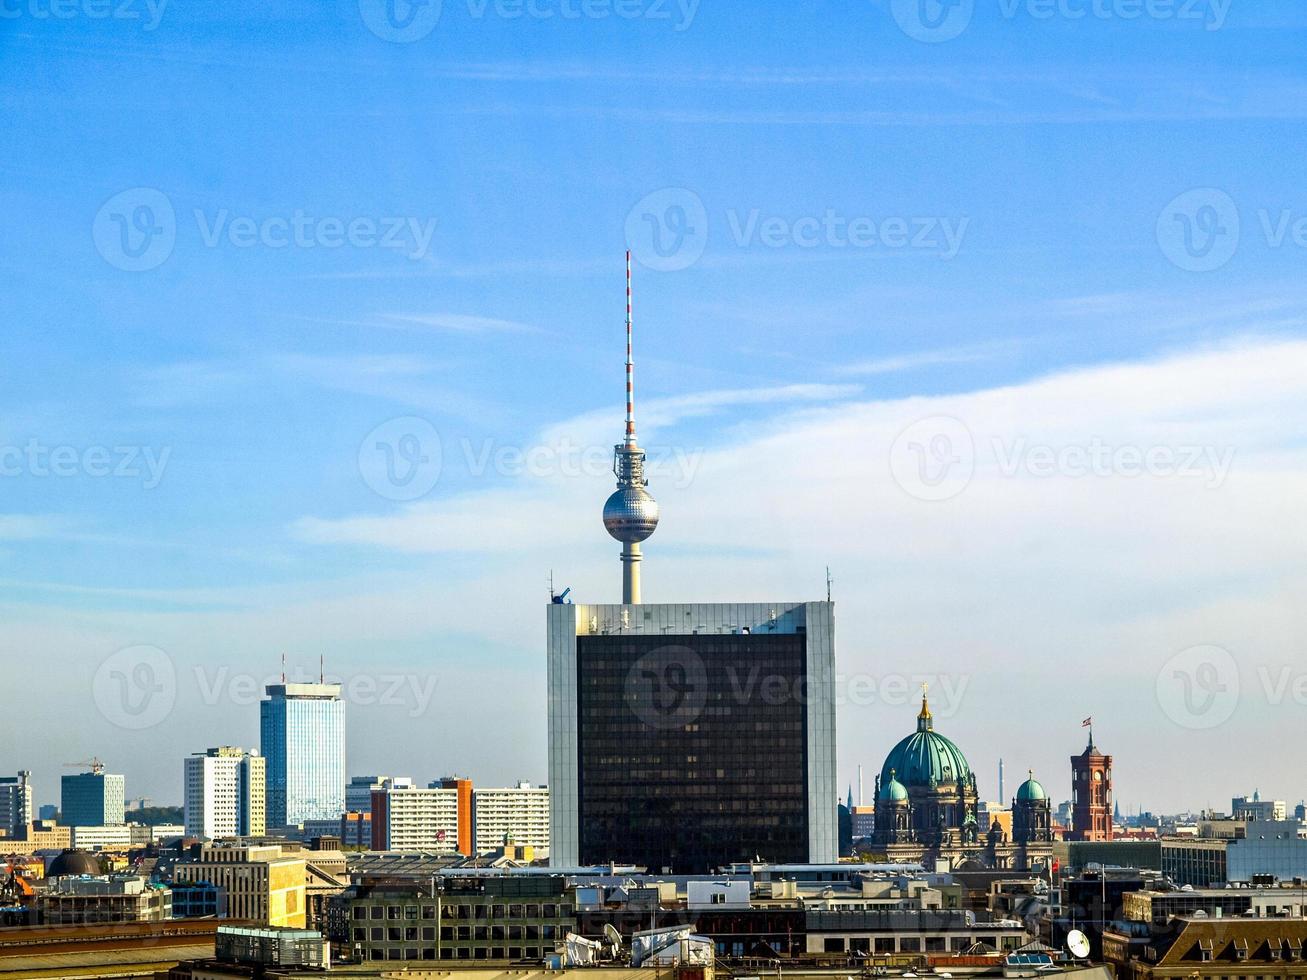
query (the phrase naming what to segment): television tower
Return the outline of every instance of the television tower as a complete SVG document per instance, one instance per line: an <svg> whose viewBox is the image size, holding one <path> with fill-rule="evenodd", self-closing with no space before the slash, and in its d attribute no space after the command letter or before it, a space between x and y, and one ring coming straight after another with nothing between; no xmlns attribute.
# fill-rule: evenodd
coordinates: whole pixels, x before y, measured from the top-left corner
<svg viewBox="0 0 1307 980"><path fill-rule="evenodd" d="M659 517L659 507L647 489L647 480L644 475L645 453L638 447L635 429L633 400L631 253L626 250L626 404L625 437L623 442L615 446L613 471L617 479L617 489L608 498L603 509L603 523L609 534L624 545L621 555L623 571L623 604L637 604L641 603L640 564L642 557L640 544L655 531Z"/></svg>

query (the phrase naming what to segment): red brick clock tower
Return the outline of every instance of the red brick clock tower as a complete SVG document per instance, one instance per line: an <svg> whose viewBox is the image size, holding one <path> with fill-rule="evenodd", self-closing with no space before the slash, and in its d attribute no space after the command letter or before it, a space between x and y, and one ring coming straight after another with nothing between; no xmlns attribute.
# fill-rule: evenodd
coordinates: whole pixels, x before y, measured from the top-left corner
<svg viewBox="0 0 1307 980"><path fill-rule="evenodd" d="M1092 724L1089 729L1089 741L1083 753L1070 758L1073 775L1072 821L1073 829L1069 838L1084 841L1109 841L1113 839L1112 779L1112 757L1101 753L1094 744Z"/></svg>

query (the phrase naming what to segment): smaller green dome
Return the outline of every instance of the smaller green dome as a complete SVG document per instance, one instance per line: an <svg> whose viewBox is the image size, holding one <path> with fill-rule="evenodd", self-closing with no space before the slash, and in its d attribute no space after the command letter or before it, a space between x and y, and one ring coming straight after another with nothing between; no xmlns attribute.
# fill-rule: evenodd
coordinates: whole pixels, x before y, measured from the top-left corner
<svg viewBox="0 0 1307 980"><path fill-rule="evenodd" d="M906 802L909 798L906 787L896 779L895 769L890 769L889 778L882 786L879 799L886 802Z"/></svg>
<svg viewBox="0 0 1307 980"><path fill-rule="evenodd" d="M1042 785L1032 777L1034 772L1030 770L1028 779L1019 787L1016 798L1018 802L1030 802L1047 800L1047 794Z"/></svg>

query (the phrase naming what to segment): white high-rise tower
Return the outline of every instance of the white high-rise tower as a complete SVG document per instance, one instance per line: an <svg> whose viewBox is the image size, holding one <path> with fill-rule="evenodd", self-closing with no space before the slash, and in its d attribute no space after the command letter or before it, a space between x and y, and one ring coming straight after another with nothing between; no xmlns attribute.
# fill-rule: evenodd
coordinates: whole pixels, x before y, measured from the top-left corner
<svg viewBox="0 0 1307 980"><path fill-rule="evenodd" d="M603 523L609 534L625 545L620 555L623 566L623 604L641 604L640 565L642 557L640 544L655 531L659 517L659 507L648 491L644 471L645 453L637 445L633 401L631 254L627 249L626 256L626 402L625 437L623 443L615 445L614 472L617 478L617 488L603 506Z"/></svg>

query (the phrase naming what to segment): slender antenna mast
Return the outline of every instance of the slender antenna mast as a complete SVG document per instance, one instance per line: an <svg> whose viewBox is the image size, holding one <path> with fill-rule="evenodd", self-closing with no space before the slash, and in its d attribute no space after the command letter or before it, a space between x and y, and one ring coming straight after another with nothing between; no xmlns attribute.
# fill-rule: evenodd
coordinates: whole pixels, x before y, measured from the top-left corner
<svg viewBox="0 0 1307 980"><path fill-rule="evenodd" d="M826 565L826 600L828 603L832 601L832 580L830 572L830 567Z"/></svg>
<svg viewBox="0 0 1307 980"><path fill-rule="evenodd" d="M286 656L284 652L281 655L281 682L284 686L286 682L286 674L285 670L286 660Z"/></svg>
<svg viewBox="0 0 1307 980"><path fill-rule="evenodd" d="M625 444L628 448L636 446L636 440L633 404L633 346L632 342L633 328L631 270L631 253L629 248L626 252L626 359L625 363L626 379L626 399Z"/></svg>
<svg viewBox="0 0 1307 980"><path fill-rule="evenodd" d="M320 670L319 683L321 684L325 683L324 660L324 655L320 653Z"/></svg>

